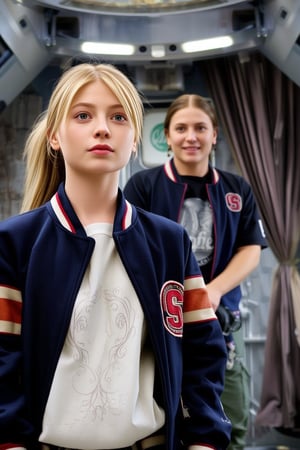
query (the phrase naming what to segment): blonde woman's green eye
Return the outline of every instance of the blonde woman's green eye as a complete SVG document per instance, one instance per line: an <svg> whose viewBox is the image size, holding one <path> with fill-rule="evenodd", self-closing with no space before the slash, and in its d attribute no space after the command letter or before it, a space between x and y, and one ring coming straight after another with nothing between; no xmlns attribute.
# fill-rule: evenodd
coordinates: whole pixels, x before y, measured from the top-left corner
<svg viewBox="0 0 300 450"><path fill-rule="evenodd" d="M115 114L113 117L113 119L120 122L125 121L127 120L126 116L122 114Z"/></svg>
<svg viewBox="0 0 300 450"><path fill-rule="evenodd" d="M89 118L89 115L86 113L80 113L76 115L76 119L77 118L80 120L85 120Z"/></svg>

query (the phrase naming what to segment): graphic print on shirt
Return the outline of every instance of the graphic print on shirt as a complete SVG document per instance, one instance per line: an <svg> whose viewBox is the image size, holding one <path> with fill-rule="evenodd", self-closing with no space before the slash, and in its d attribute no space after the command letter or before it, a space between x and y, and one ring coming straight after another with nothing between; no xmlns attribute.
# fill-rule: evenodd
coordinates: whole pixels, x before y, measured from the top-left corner
<svg viewBox="0 0 300 450"><path fill-rule="evenodd" d="M130 300L116 287L111 290L107 289L102 292L101 299L107 310L105 327L105 331L102 335L102 340L106 346L98 345L101 364L97 368L97 363L93 362L91 349L93 345L89 336L89 331L91 327L91 317L101 314L97 306L98 298L91 299L88 291L85 299L84 292L76 307L73 324L68 337L74 342L69 342L70 348L73 348L73 359L80 361L80 368L73 374L72 385L74 390L80 396L90 400L82 403L82 412L86 409L86 414L90 415L90 421L98 416L102 418L107 414L119 415L122 401L119 389L122 377L123 360L128 352L129 340L133 338L136 331L134 325L136 317L135 310L131 307ZM138 321L140 324L141 317Z"/></svg>
<svg viewBox="0 0 300 450"><path fill-rule="evenodd" d="M185 199L181 214L180 223L187 231L192 243L192 249L196 257L200 267L206 265L212 260L214 243L213 240L213 219L211 207L208 201L199 198L192 197Z"/></svg>
<svg viewBox="0 0 300 450"><path fill-rule="evenodd" d="M68 333L56 369L43 420L43 429L40 437L41 441L67 448L99 448L99 441L102 448L119 448L126 447L161 428L164 423L164 412L158 405L153 397L154 381L154 354L145 344L146 326L143 311L135 291L114 244L111 224L92 224L87 227L87 234L93 237L96 243L92 257L83 279L74 306ZM117 422L118 432L112 434ZM138 420L140 427L135 427ZM84 446L80 447L82 441Z"/></svg>

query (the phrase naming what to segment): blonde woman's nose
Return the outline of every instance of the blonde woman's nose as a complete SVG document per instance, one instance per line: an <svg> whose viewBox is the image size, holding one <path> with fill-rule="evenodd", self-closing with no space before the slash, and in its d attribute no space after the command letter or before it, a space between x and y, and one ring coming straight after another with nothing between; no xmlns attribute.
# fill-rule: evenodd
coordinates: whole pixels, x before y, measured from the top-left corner
<svg viewBox="0 0 300 450"><path fill-rule="evenodd" d="M110 131L108 123L106 119L107 118L102 117L97 120L94 132L94 135L97 137L105 137L110 136Z"/></svg>

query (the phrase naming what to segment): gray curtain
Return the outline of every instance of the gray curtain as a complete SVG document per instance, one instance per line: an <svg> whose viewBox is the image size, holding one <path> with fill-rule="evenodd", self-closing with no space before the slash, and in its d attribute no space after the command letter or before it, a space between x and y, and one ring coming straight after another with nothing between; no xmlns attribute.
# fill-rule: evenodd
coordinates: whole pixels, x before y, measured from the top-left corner
<svg viewBox="0 0 300 450"><path fill-rule="evenodd" d="M228 142L231 148L232 153L241 172L251 185L261 213L269 245L278 262L275 272L271 291L261 401L256 420L258 425L294 429L300 426L300 280L296 257L299 248L300 228L300 88L296 85L260 54L252 53L240 59L237 55L203 62L202 66Z"/></svg>

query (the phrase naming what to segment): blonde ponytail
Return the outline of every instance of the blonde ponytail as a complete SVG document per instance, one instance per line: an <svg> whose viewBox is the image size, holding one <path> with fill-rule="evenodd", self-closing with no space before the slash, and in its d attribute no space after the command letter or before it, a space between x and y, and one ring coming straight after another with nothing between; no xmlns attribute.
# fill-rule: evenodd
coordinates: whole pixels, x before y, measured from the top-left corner
<svg viewBox="0 0 300 450"><path fill-rule="evenodd" d="M49 147L47 133L46 114L44 113L38 120L35 125L25 144L24 155L26 159L26 164L23 201L21 208L21 213L40 206L51 198L56 191L59 184L63 180L64 169L62 157L60 152L55 152Z"/></svg>

